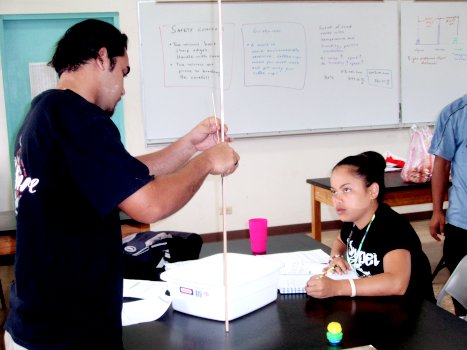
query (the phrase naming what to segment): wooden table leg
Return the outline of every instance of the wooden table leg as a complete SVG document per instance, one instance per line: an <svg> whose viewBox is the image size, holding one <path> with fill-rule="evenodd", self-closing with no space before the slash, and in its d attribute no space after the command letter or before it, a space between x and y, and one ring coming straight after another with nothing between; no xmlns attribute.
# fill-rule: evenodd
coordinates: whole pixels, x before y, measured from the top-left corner
<svg viewBox="0 0 467 350"><path fill-rule="evenodd" d="M316 201L316 196L315 192L316 186L312 185L311 188L311 234L312 238L316 240L321 242L321 204L317 199Z"/></svg>

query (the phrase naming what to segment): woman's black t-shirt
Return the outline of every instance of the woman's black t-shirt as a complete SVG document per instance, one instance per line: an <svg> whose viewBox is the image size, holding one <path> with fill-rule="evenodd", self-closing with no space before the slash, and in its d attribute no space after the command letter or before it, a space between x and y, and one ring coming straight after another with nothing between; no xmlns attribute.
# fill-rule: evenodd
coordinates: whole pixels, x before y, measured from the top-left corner
<svg viewBox="0 0 467 350"><path fill-rule="evenodd" d="M352 223L348 222L344 223L341 232L340 236L343 242L347 244L348 259L351 264L360 277L367 277L382 273L384 272L383 260L385 255L391 251L398 249L404 249L409 251L411 256L411 275L409 285L405 295L407 296L434 301L434 298L431 279L431 269L429 261L422 249L420 239L411 225L404 217L390 208L387 204L383 203L378 207L373 221L359 250L360 244L366 232L367 226L360 230Z"/></svg>

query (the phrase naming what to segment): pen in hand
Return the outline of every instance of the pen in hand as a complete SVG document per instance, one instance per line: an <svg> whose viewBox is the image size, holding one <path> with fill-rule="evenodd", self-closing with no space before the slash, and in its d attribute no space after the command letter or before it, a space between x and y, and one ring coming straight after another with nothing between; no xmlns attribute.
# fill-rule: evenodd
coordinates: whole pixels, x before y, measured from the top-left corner
<svg viewBox="0 0 467 350"><path fill-rule="evenodd" d="M327 275L329 273L333 271L334 271L337 266L338 265L334 265L331 267L321 274L320 274L318 278L321 279Z"/></svg>

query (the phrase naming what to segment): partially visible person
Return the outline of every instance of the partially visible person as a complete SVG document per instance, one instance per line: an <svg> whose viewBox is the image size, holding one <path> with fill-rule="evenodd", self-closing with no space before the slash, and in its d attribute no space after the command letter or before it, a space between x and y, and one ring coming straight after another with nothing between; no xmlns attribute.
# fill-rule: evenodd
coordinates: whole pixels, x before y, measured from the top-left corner
<svg viewBox="0 0 467 350"><path fill-rule="evenodd" d="M433 212L429 227L430 233L434 239L440 241L440 235L444 235L443 256L448 270L452 273L460 261L467 253L467 94L451 103L442 110L435 125L434 133L430 147L429 152L435 156L431 182L432 186ZM466 315L467 311L461 304L454 300L455 314L460 315ZM447 193L449 202L446 214L443 208L444 199ZM450 177L452 185L449 187Z"/></svg>
<svg viewBox="0 0 467 350"><path fill-rule="evenodd" d="M344 158L333 169L331 175L331 191L334 206L343 223L340 234L332 245L329 264L323 272L345 274L352 270L358 275L358 279L344 279L334 280L325 274L311 277L305 288L308 295L317 298L326 298L336 296L406 296L420 300L426 299L434 302L434 296L431 281L431 271L428 259L424 253L418 236L408 221L383 202L385 190L384 180L385 160L380 153L370 151Z"/></svg>
<svg viewBox="0 0 467 350"><path fill-rule="evenodd" d="M198 190L209 174L230 174L238 168L239 155L226 143L217 143L216 135L220 128L213 118L205 119L186 135L162 150L136 158L130 155L123 146L118 129L110 119L118 102L125 93L124 78L130 70L127 48L127 36L110 24L96 20L86 20L71 27L59 41L51 62L59 76L58 87L42 93L34 99L18 134L15 149L15 201L17 216L17 248L15 266L15 280L10 292L10 309L5 326L6 348L26 348L30 350L79 349L123 349L121 316L123 280L122 243L119 215L120 209L130 217L144 223L151 223L171 215L185 205Z"/></svg>

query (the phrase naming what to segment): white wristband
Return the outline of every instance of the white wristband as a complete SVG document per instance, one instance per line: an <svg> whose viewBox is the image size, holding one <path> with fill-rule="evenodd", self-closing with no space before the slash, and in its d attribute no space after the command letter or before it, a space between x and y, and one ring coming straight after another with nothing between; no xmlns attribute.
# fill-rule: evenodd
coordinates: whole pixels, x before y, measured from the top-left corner
<svg viewBox="0 0 467 350"><path fill-rule="evenodd" d="M351 288L351 293L350 297L355 297L356 295L356 288L355 283L353 279L349 279L349 281Z"/></svg>

